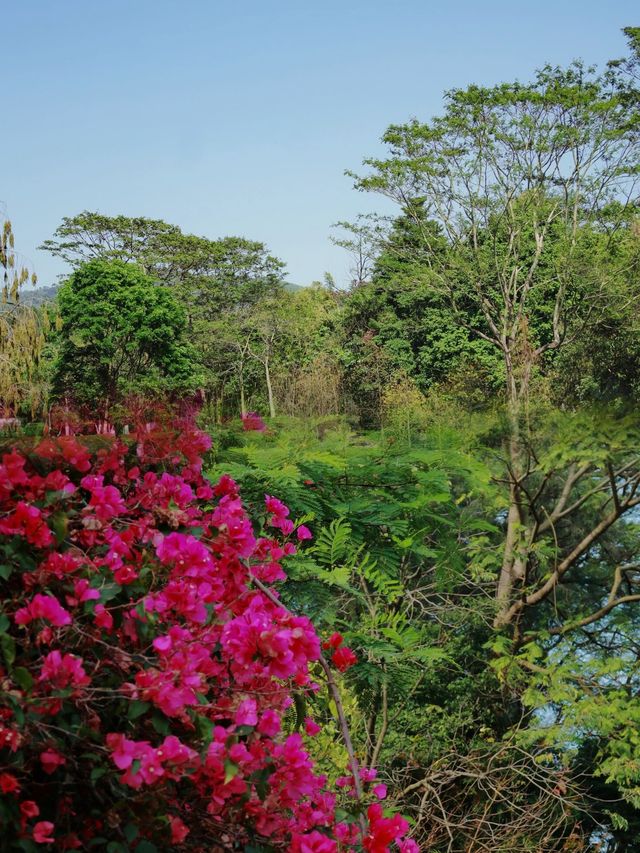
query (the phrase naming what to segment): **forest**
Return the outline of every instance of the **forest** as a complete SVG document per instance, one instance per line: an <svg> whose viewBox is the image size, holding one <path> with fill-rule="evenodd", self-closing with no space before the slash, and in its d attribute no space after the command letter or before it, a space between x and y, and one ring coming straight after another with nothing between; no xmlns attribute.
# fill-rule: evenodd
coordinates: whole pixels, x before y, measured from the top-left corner
<svg viewBox="0 0 640 853"><path fill-rule="evenodd" d="M219 851L510 853L640 852L640 29L629 26L627 55L596 69L582 62L540 68L530 80L446 91L437 117L388 126L382 156L368 157L350 178L356 190L392 212L335 223L332 240L344 250L352 285L340 288L329 273L311 284L289 283L286 265L263 243L241 237L199 237L161 219L72 210L40 247L67 265L62 281L41 284L19 258L20 235L6 219L0 241L3 288L0 318L0 826L2 850Z"/></svg>

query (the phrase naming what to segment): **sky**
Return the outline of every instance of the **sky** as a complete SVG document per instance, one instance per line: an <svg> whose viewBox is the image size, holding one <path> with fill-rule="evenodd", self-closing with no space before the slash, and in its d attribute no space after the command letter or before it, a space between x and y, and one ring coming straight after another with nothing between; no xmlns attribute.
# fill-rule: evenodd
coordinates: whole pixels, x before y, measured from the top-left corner
<svg viewBox="0 0 640 853"><path fill-rule="evenodd" d="M627 53L621 27L640 24L638 0L540 0L536 2L459 0L234 0L3 0L0 54L3 89L0 113L0 204L13 222L17 248L45 286L66 270L64 263L37 249L65 217L86 210L165 219L187 232L214 238L234 234L261 241L288 266L288 280L303 286L331 271L340 285L348 283L349 257L329 240L332 224L372 210L391 211L380 199L355 192L345 170L358 170L364 157L383 154L380 137L388 125L416 117L424 121L441 111L443 91L456 87L528 78L542 63L565 64L577 57L598 64Z"/></svg>

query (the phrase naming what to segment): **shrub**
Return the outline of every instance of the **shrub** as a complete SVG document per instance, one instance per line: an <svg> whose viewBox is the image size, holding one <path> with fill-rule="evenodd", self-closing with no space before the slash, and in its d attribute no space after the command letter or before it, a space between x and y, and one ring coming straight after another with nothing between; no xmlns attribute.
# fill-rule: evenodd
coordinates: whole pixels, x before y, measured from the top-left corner
<svg viewBox="0 0 640 853"><path fill-rule="evenodd" d="M318 729L307 719L305 737L288 722L298 696L318 691L316 660L330 673L311 622L280 605L274 583L286 577L281 563L310 533L290 520L287 507L270 495L259 518L249 519L234 481L225 475L214 486L201 475L201 458L210 440L187 421L170 428L156 425L134 431L126 440L95 436L90 444L68 435L5 453L0 466L0 575L3 588L0 643L5 665L0 669L0 820L4 849L34 851L53 844L56 850L98 849L144 853L169 847L196 850L386 851L393 844L406 853L417 849L402 817L385 815L377 802L369 805L365 818L361 779L343 780L343 803L315 770L304 740ZM336 665L340 670L354 661L344 648Z"/></svg>

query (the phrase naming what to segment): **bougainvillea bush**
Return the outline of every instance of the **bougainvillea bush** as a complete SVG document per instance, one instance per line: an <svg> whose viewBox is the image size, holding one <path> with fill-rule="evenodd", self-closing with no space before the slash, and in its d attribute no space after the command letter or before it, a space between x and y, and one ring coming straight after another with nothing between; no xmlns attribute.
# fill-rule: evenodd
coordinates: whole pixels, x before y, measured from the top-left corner
<svg viewBox="0 0 640 853"><path fill-rule="evenodd" d="M212 485L201 475L201 458L209 439L187 421L170 428L149 424L125 437L47 437L36 446L7 448L0 466L0 574L3 592L0 619L0 822L4 850L91 849L145 853L156 850L288 850L315 853L338 851L416 851L403 818L386 814L370 788L371 773L353 776L333 792L315 771L306 742L319 728L311 718L295 728L290 721L300 696L322 689L321 642L307 617L294 615L279 604L276 583L285 577L282 564L311 533L294 525L284 504L268 495L260 517L250 518L229 476ZM351 652L332 639L324 643L336 669L345 669L355 661Z"/></svg>

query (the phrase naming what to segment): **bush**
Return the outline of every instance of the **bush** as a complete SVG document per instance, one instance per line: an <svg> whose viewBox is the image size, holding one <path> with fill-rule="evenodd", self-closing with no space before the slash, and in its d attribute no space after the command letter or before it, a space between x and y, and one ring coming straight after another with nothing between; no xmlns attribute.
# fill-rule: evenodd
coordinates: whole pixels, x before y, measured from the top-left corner
<svg viewBox="0 0 640 853"><path fill-rule="evenodd" d="M37 446L5 452L0 467L0 574L3 590L0 632L2 695L0 699L0 820L4 849L31 851L54 844L56 850L93 849L146 852L177 847L192 850L386 851L395 842L401 851L416 851L403 818L385 816L379 804L371 804L364 819L362 798L348 795L361 785L346 779L348 812L315 769L304 742L318 727L307 720L305 737L290 725L288 709L297 705L293 698L318 690L312 670L322 651L311 621L282 607L272 585L285 576L281 562L309 533L293 525L286 506L269 496L259 518L249 519L234 481L225 475L213 486L201 476L201 457L210 440L186 421L173 429L157 426L139 430L123 441L103 436L89 445L73 437L45 438Z"/></svg>

